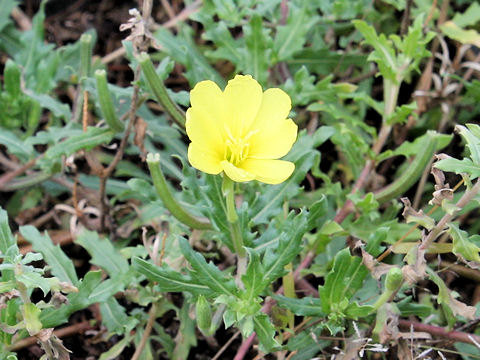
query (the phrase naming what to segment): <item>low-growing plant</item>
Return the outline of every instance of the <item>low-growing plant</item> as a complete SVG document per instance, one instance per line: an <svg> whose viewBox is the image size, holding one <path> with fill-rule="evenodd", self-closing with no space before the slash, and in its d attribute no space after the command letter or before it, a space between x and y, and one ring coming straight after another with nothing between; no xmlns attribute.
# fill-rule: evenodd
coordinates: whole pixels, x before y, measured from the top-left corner
<svg viewBox="0 0 480 360"><path fill-rule="evenodd" d="M479 358L477 300L480 259L478 214L480 181L480 127L476 122L480 92L478 77L479 7L476 3L407 1L226 1L182 2L182 11L160 27L152 16L152 0L143 0L142 10L130 9L130 19L119 28L126 36L116 54L129 68L129 85L117 83L107 64L113 59L93 55L98 34L91 29L74 42L58 47L45 41L46 1L42 1L29 30L18 31L11 15L21 11L14 0L0 0L0 48L3 52L0 103L0 189L5 195L0 202L0 357L19 360L27 347L39 343L44 359L88 358L110 359L275 358L282 359L427 358ZM84 336L73 342L67 336L88 330L94 340L87 351ZM168 79L181 78L175 90Z"/></svg>

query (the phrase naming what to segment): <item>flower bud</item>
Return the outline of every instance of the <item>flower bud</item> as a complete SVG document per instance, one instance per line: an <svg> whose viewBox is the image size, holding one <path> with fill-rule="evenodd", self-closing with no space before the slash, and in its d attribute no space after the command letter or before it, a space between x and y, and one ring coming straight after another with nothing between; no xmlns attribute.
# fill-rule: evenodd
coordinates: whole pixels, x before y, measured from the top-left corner
<svg viewBox="0 0 480 360"><path fill-rule="evenodd" d="M197 325L199 329L203 333L208 333L211 326L212 314L210 305L204 296L200 295L197 300L195 310L196 315Z"/></svg>
<svg viewBox="0 0 480 360"><path fill-rule="evenodd" d="M398 288L401 284L403 280L403 274L400 268L394 267L395 268L391 268L387 274L386 278L385 283L386 290L392 292L398 289Z"/></svg>

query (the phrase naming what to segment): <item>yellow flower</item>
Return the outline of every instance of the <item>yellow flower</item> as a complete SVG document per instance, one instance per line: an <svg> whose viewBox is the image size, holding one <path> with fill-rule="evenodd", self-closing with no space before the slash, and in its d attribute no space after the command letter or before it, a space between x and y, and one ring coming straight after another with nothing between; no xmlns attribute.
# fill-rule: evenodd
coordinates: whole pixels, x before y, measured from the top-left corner
<svg viewBox="0 0 480 360"><path fill-rule="evenodd" d="M291 108L291 100L285 92L277 88L272 88L263 92L260 84L249 75L244 76L238 75L230 81L223 92L214 82L207 80L198 83L190 93L191 106L186 112L186 130L191 142L188 149L188 159L192 166L206 173L217 174L223 172L232 180L239 182L255 180L270 184L277 184L286 180L292 173L295 167L292 162L277 160L289 152L297 136L297 126L292 120L287 118Z"/></svg>

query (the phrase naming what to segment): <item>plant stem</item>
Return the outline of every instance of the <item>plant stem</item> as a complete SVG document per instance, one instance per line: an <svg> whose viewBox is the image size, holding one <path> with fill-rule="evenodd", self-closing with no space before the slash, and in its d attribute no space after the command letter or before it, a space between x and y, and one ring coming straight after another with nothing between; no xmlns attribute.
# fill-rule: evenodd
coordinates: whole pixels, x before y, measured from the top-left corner
<svg viewBox="0 0 480 360"><path fill-rule="evenodd" d="M224 174L222 186L222 191L226 199L227 219L229 223L233 245L236 253L239 258L244 258L246 254L245 250L243 247L243 240L239 221L238 220L238 216L236 211L234 195L234 182Z"/></svg>
<svg viewBox="0 0 480 360"><path fill-rule="evenodd" d="M152 303L149 313L149 317L144 331L140 342L133 355L131 359L134 360L138 360L140 357L144 349L153 327L156 317L156 307L155 303Z"/></svg>

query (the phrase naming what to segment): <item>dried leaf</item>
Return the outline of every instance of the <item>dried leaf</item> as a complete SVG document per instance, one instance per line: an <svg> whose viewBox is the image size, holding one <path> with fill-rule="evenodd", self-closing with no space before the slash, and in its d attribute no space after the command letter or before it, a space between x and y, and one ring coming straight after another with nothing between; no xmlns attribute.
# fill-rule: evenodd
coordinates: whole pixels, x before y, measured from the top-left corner
<svg viewBox="0 0 480 360"><path fill-rule="evenodd" d="M417 223L430 231L435 225L435 221L430 217L423 212L423 210L417 211L412 208L410 200L405 197L401 199L405 207L402 214L405 218L407 223L413 222Z"/></svg>
<svg viewBox="0 0 480 360"><path fill-rule="evenodd" d="M405 257L408 265L406 265L402 268L402 272L406 281L411 285L416 283L426 277L426 272L427 266L425 258L425 254L426 250L424 243L426 236L424 232L422 235L422 242L420 245L418 244L412 247Z"/></svg>
<svg viewBox="0 0 480 360"><path fill-rule="evenodd" d="M389 272L390 269L395 266L378 262L372 255L367 252L362 248L361 249L362 257L362 261L363 263L367 268L375 279L379 280L381 276Z"/></svg>

